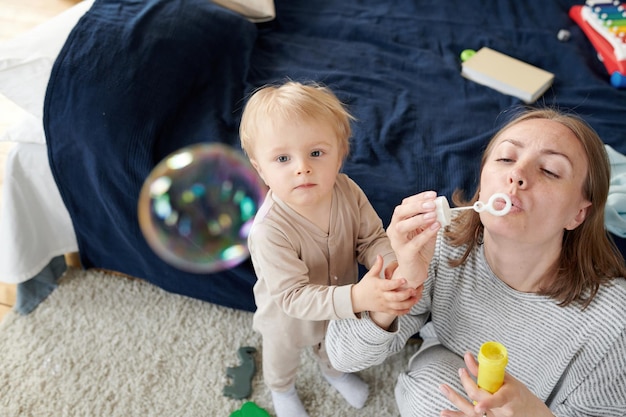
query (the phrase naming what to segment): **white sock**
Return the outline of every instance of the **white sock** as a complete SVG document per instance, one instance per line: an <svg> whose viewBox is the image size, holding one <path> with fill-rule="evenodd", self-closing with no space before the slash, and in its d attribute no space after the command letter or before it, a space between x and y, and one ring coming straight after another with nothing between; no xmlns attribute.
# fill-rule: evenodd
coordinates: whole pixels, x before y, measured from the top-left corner
<svg viewBox="0 0 626 417"><path fill-rule="evenodd" d="M420 353L430 347L440 344L433 325L432 320L423 326L419 333L419 334L423 341L417 353Z"/></svg>
<svg viewBox="0 0 626 417"><path fill-rule="evenodd" d="M341 394L350 405L358 409L363 408L368 397L369 391L369 385L357 375L350 373L345 373L337 377L332 377L324 375L325 379Z"/></svg>
<svg viewBox="0 0 626 417"><path fill-rule="evenodd" d="M289 390L282 392L271 391L273 403L276 415L276 417L309 417L293 385Z"/></svg>

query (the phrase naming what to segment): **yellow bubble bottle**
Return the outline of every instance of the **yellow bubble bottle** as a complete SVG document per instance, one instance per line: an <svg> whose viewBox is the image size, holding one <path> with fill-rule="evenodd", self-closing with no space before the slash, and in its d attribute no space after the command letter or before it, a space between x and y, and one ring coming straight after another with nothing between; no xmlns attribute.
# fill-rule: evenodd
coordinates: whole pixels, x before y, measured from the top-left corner
<svg viewBox="0 0 626 417"><path fill-rule="evenodd" d="M479 351L478 358L479 367L478 370L477 385L481 388L491 393L495 393L500 388L503 383L506 368L508 361L508 354L506 348L500 343L494 341L484 342Z"/></svg>

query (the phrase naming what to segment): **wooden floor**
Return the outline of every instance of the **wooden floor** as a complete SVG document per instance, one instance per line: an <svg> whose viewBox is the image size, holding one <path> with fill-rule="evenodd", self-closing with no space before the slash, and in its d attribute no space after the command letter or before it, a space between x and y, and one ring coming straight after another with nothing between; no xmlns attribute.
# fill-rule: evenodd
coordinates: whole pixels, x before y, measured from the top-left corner
<svg viewBox="0 0 626 417"><path fill-rule="evenodd" d="M79 0L0 0L0 42L10 39L46 21L79 2ZM22 110L6 98L0 94L0 135L17 120L21 118ZM15 285L0 283L0 320L10 310L14 303L16 294ZM0 190L3 181L6 157L12 145L6 142L0 142Z"/></svg>

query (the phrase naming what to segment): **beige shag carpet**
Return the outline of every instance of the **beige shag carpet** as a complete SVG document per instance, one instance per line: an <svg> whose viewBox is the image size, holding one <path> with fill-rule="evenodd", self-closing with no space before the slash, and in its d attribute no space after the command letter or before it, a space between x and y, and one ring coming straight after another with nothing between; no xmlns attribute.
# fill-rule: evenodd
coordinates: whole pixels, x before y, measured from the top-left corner
<svg viewBox="0 0 626 417"><path fill-rule="evenodd" d="M0 417L42 416L145 417L151 416L228 417L247 401L253 401L274 416L269 393L262 381L260 336L251 329L252 314L215 305L164 291L146 282L99 271L85 271L69 268L58 287L35 311L23 317L11 311L0 324ZM304 354L297 381L298 390L310 417L385 417L398 415L393 392L396 378L418 346L414 344L379 366L361 372L361 376L370 384L370 398L362 410L353 409L321 376L310 353ZM255 346L257 370L252 382L252 394L248 399L237 400L223 396L223 387L231 382L226 375L226 367L240 365L236 350L242 346Z"/></svg>

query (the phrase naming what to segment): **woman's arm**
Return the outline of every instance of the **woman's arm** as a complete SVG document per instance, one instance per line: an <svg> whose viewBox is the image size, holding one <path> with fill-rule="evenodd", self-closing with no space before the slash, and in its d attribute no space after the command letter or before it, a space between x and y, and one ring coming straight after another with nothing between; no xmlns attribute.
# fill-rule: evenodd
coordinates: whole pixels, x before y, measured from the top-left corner
<svg viewBox="0 0 626 417"><path fill-rule="evenodd" d="M410 313L398 318L389 329L383 329L372 321L368 313L363 313L362 319L354 319L334 320L330 322L326 337L326 348L333 367L343 372L355 372L381 363L389 356L401 350L411 336L417 333L427 319L429 313L415 315Z"/></svg>
<svg viewBox="0 0 626 417"><path fill-rule="evenodd" d="M402 277L408 281L408 285L414 288L421 286L426 279L428 274L429 265L434 253L435 243L440 224L436 221L435 204L436 193L432 191L427 191L406 198L395 208L387 233L396 256L399 266L394 272L394 278Z"/></svg>

